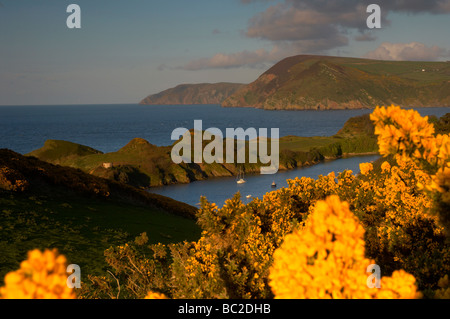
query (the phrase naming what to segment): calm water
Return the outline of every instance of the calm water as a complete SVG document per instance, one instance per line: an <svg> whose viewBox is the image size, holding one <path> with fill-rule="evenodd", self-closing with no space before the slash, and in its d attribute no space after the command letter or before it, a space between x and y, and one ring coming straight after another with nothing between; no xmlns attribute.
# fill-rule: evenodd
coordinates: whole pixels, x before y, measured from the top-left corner
<svg viewBox="0 0 450 319"><path fill-rule="evenodd" d="M370 113L371 110L302 111L270 111L248 108L223 108L218 105L176 106L148 106L133 104L129 105L81 105L59 106L0 106L0 148L8 148L20 153L24 154L41 147L47 139L65 140L89 146L104 152L111 152L116 151L127 144L130 140L136 137L141 137L158 146L171 145L171 132L178 127L192 128L196 119L203 120L203 128L216 127L225 132L225 128L280 128L280 136L292 135L305 136L327 136L334 135L350 117ZM433 114L439 117L450 111L448 108L423 108L417 110L423 115Z"/></svg>
<svg viewBox="0 0 450 319"><path fill-rule="evenodd" d="M274 175L254 175L245 177L246 184L237 184L235 177L220 178L194 182L189 184L175 185L153 188L149 191L159 194L184 202L197 207L201 196L206 196L208 201L216 203L219 207L223 206L225 200L230 198L239 191L245 204L253 199L246 197L250 195L261 199L264 194L279 188L288 186L286 180L304 176L316 179L319 175L327 175L331 172L341 172L347 169L352 170L354 174L359 173L359 163L374 161L380 157L377 155L371 155L341 159L320 163L316 165L288 171L281 171ZM271 185L274 180L278 188L272 188Z"/></svg>

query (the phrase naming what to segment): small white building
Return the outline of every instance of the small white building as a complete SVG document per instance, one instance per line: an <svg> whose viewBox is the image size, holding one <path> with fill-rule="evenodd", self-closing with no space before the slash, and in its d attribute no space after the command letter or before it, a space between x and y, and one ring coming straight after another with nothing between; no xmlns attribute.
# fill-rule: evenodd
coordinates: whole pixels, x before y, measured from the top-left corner
<svg viewBox="0 0 450 319"><path fill-rule="evenodd" d="M113 167L113 163L103 163L102 165L105 169L109 169Z"/></svg>

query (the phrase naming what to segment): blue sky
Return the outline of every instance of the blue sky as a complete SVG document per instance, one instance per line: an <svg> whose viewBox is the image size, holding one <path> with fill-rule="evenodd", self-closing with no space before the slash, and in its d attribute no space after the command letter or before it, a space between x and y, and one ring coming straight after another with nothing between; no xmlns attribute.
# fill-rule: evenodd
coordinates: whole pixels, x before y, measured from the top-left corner
<svg viewBox="0 0 450 319"><path fill-rule="evenodd" d="M382 29L370 30L365 26L367 5L376 1L328 0L172 0L168 1L138 0L0 0L0 105L51 104L81 104L136 103L148 95L182 83L218 82L222 81L248 83L254 80L271 65L285 57L296 54L322 54L400 60L450 60L450 46L448 32L450 28L450 0L420 1L383 0L377 2L382 8ZM68 29L66 7L74 2L81 7L81 29Z"/></svg>

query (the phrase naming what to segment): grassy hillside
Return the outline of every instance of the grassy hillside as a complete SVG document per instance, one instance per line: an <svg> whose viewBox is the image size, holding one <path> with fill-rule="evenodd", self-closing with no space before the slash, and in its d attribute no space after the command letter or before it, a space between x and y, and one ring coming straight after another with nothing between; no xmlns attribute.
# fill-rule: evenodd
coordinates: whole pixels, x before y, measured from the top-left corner
<svg viewBox="0 0 450 319"><path fill-rule="evenodd" d="M70 262L80 265L84 275L104 273L105 263L103 253L105 249L133 239L145 231L151 243L164 242L168 243L186 240L196 240L200 235L200 231L194 219L196 208L163 196L153 194L122 184L90 175L76 169L52 165L34 158L26 157L3 148L0 152L0 225L0 276L2 280L6 272L17 268L20 261L25 259L27 251L33 249L56 248L67 256Z"/></svg>
<svg viewBox="0 0 450 319"><path fill-rule="evenodd" d="M260 163L251 163L239 164L219 163L205 164L187 163L175 164L171 158L171 146L158 147L140 138L135 138L118 151L104 154L99 152L75 157L71 155L64 157L61 150L65 148L66 143L58 141L47 142L45 147L27 154L42 160L80 169L93 175L144 188L179 183L187 183L197 180L202 180L212 177L236 176L242 168L246 174L260 174L260 166L267 166ZM280 171L314 164L325 159L331 159L358 153L372 153L377 151L376 139L373 133L373 127L367 116L349 120L337 135L329 137L305 137L289 136L280 138ZM57 162L47 154L59 154ZM114 167L104 168L103 163L112 163ZM224 154L226 154L226 142L224 141ZM248 143L246 143L246 154L248 154ZM204 141L203 148L210 142ZM237 151L237 145L235 145L235 155ZM268 145L270 152L270 139ZM61 148L57 145L61 144Z"/></svg>
<svg viewBox="0 0 450 319"><path fill-rule="evenodd" d="M339 109L372 108L378 105L396 105L412 107L435 106L450 106L450 62L413 62L383 61L353 58L301 55L287 58L281 61L260 76L257 80L242 88L225 100L221 105L226 107L247 106L268 109Z"/></svg>
<svg viewBox="0 0 450 319"><path fill-rule="evenodd" d="M195 214L195 208L185 204L163 196L156 196L145 191L111 180L88 174L79 169L55 165L46 162L31 156L24 156L9 150L3 149L0 152L0 166L2 169L0 177L0 185L3 189L15 191L22 191L43 192L54 194L53 187L84 196L106 200L116 200L134 204L138 203L144 205L165 211L172 214L182 216L188 218L194 218Z"/></svg>
<svg viewBox="0 0 450 319"><path fill-rule="evenodd" d="M90 147L66 141L58 140L47 140L42 148L40 148L38 153L36 154L47 159L53 163L58 164L62 161L72 158L77 158L83 156L91 155L96 154L103 154L102 152L94 149Z"/></svg>
<svg viewBox="0 0 450 319"><path fill-rule="evenodd" d="M155 94L150 95L141 101L140 104L153 105L167 105L190 104L219 104L243 86L243 84L233 83L215 83L213 84L207 83L201 84L182 84Z"/></svg>

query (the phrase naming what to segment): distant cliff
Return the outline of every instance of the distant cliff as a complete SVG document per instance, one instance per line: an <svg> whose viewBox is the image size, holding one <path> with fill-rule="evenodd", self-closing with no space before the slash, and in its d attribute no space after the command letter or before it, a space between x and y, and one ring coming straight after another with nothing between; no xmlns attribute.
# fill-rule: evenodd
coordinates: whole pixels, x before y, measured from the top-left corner
<svg viewBox="0 0 450 319"><path fill-rule="evenodd" d="M172 88L168 89L156 94L150 95L141 101L140 104L153 105L168 105L191 104L220 104L228 97L244 86L244 84L221 82L223 83L218 83L210 84L206 83L200 84L182 84Z"/></svg>
<svg viewBox="0 0 450 319"><path fill-rule="evenodd" d="M349 58L325 56L300 55L287 58L279 62L260 76L257 80L241 88L222 103L223 107L253 107L267 109L344 109L373 108L378 105L389 105L393 104L406 107L450 106L450 62L384 61L355 58Z"/></svg>

